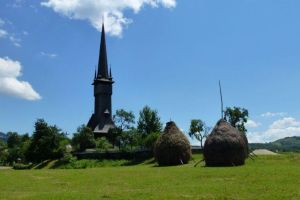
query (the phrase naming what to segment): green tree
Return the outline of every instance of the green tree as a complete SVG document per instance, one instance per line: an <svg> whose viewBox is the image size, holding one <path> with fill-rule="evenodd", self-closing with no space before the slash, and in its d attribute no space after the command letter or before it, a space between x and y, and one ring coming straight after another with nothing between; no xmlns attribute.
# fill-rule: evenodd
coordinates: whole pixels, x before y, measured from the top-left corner
<svg viewBox="0 0 300 200"><path fill-rule="evenodd" d="M122 130L117 127L114 128L110 129L108 133L108 138L111 143L112 143L113 147L114 149L116 145L119 146L120 149L120 137L122 133Z"/></svg>
<svg viewBox="0 0 300 200"><path fill-rule="evenodd" d="M20 146L22 142L22 138L21 137L18 133L14 132L8 132L7 135L7 144L8 148L13 148L17 146Z"/></svg>
<svg viewBox="0 0 300 200"><path fill-rule="evenodd" d="M88 148L94 148L96 147L96 143L92 130L88 127L84 125L82 125L77 129L77 133L74 133L74 135L72 139L72 144L75 148L76 150L83 151L87 149Z"/></svg>
<svg viewBox="0 0 300 200"><path fill-rule="evenodd" d="M159 132L163 131L162 130L162 124L160 121L160 116L159 118L158 113L156 110L152 110L149 106L146 106L140 111L139 116L138 124L137 128L138 132L142 134L143 138L152 133Z"/></svg>
<svg viewBox="0 0 300 200"><path fill-rule="evenodd" d="M0 165L5 165L7 163L8 155L7 145L4 141L0 140Z"/></svg>
<svg viewBox="0 0 300 200"><path fill-rule="evenodd" d="M66 138L65 134L61 132L61 131L58 127L54 126L50 126L42 119L38 119L35 124L35 130L32 136L32 138L27 151L26 156L28 160L34 162L38 162L49 159L54 159L59 158L63 156L63 152L60 147L60 142Z"/></svg>
<svg viewBox="0 0 300 200"><path fill-rule="evenodd" d="M133 128L133 124L135 123L135 117L132 111L126 111L123 109L119 109L115 111L117 112L116 113L113 118L116 126L123 131L129 130L129 129Z"/></svg>
<svg viewBox="0 0 300 200"><path fill-rule="evenodd" d="M25 155L28 149L28 145L30 142L30 136L29 138L28 134L22 135L17 134L19 133L13 132L8 132L7 135L8 135L7 144L7 148L8 148L6 152L8 153L7 160L7 162L11 163L19 161L25 161Z"/></svg>
<svg viewBox="0 0 300 200"><path fill-rule="evenodd" d="M203 148L203 140L208 136L210 128L207 126L206 125L202 120L198 119L192 119L191 122L189 132L189 136L192 138L194 138L200 142L200 147Z"/></svg>
<svg viewBox="0 0 300 200"><path fill-rule="evenodd" d="M126 132L128 140L128 145L129 145L131 150L134 148L132 147L138 146L141 139L140 140L141 136L140 138L141 135L138 133L137 129L133 128L131 129Z"/></svg>
<svg viewBox="0 0 300 200"><path fill-rule="evenodd" d="M245 126L246 121L247 123L248 117L248 110L244 108L236 107L232 107L234 108L227 107L225 111L225 117L226 121L227 121L233 126L239 129L241 132L246 133L247 131L246 127Z"/></svg>
<svg viewBox="0 0 300 200"><path fill-rule="evenodd" d="M116 113L113 118L116 126L116 128L110 131L109 138L113 145L113 146L118 145L119 147L120 150L122 146L124 149L126 146L130 144L131 139L130 130L134 128L133 126L135 122L135 117L132 111L126 111L123 109L119 109L115 111L117 112Z"/></svg>

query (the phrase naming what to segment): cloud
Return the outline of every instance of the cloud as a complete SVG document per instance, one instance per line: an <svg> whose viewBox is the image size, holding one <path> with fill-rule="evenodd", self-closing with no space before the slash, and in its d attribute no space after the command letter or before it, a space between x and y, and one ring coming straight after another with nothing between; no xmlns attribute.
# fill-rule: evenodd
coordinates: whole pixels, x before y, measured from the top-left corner
<svg viewBox="0 0 300 200"><path fill-rule="evenodd" d="M17 78L21 76L21 71L22 67L20 62L12 60L7 57L3 58L0 57L0 93L6 94L9 95L14 96L28 100L37 100L41 99L41 97L32 87L28 82L18 80Z"/></svg>
<svg viewBox="0 0 300 200"><path fill-rule="evenodd" d="M282 117L287 115L287 113L283 112L268 112L261 114L261 117L267 117L265 118L272 117L278 117L276 116Z"/></svg>
<svg viewBox="0 0 300 200"><path fill-rule="evenodd" d="M256 128L260 126L261 124L258 122L256 122L253 120L248 119L246 125L245 123L246 128Z"/></svg>
<svg viewBox="0 0 300 200"><path fill-rule="evenodd" d="M8 32L3 29L0 29L0 38L6 38L8 34L6 33Z"/></svg>
<svg viewBox="0 0 300 200"><path fill-rule="evenodd" d="M1 28L0 29L0 38L6 38L8 34L7 31ZM5 23L5 21L4 20L0 18L0 27L3 27Z"/></svg>
<svg viewBox="0 0 300 200"><path fill-rule="evenodd" d="M83 0L46 0L40 4L45 7L52 8L56 12L65 16L71 19L86 20L90 22L93 27L100 31L103 19L104 18L106 29L108 33L113 36L121 36L124 27L128 26L132 21L132 20L124 16L124 12L130 10L137 14L141 9L141 8L147 5L154 7L162 6L168 8L172 8L176 6L176 0Z"/></svg>
<svg viewBox="0 0 300 200"><path fill-rule="evenodd" d="M57 54L51 53L46 53L42 51L43 52L40 52L41 55L47 57L52 58L56 58L57 56Z"/></svg>
<svg viewBox="0 0 300 200"><path fill-rule="evenodd" d="M286 117L275 121L270 125L266 131L258 132L249 132L247 135L250 142L271 142L285 137L300 136L300 121L292 117Z"/></svg>
<svg viewBox="0 0 300 200"><path fill-rule="evenodd" d="M22 40L18 38L14 37L16 36L11 35L10 34L9 39L12 43L13 45L17 47L21 47L21 42Z"/></svg>
<svg viewBox="0 0 300 200"><path fill-rule="evenodd" d="M21 47L21 41L23 41L19 38L15 37L15 34L10 33L2 27L7 23L2 19L0 17L0 39L3 38L7 39L12 42L13 45L17 47ZM8 24L10 24L9 22Z"/></svg>

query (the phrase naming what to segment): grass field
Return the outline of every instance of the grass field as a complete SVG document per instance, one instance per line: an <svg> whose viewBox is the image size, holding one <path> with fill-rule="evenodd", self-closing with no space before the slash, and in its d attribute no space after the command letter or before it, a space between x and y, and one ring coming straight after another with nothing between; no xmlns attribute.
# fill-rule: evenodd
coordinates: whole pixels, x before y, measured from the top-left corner
<svg viewBox="0 0 300 200"><path fill-rule="evenodd" d="M87 200L92 199L189 199L258 199L294 200L300 199L300 154L286 154L277 156L263 156L257 157L253 162L250 158L245 166L234 167L211 168L200 166L194 167L192 162L188 165L172 167L158 167L152 163L143 163L132 166L109 167L82 169L78 170L70 169L50 169L14 171L16 170L0 170L0 199L9 199L13 200L22 199L38 200L47 199L51 199L55 200L66 199L74 200L81 199Z"/></svg>

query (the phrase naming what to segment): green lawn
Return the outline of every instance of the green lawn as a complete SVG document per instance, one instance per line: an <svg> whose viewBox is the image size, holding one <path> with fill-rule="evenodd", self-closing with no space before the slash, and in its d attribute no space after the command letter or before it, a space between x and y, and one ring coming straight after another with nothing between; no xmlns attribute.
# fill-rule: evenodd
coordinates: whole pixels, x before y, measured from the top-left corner
<svg viewBox="0 0 300 200"><path fill-rule="evenodd" d="M193 167L193 162L187 165L172 167L156 167L155 164L142 164L131 166L93 168L76 170L72 169L50 169L14 171L16 170L0 170L0 199L9 199L13 200L22 199L38 200L45 199L68 199L72 200L81 199L140 199L232 199L272 199L281 200L286 199L293 200L300 199L300 154L288 154L277 156L260 156L254 160L248 159L246 166L236 167L208 168L203 166Z"/></svg>

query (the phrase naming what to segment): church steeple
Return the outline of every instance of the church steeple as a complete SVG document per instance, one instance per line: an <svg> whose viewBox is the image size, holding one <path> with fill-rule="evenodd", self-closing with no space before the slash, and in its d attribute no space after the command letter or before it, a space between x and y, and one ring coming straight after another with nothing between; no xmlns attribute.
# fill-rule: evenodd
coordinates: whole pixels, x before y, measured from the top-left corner
<svg viewBox="0 0 300 200"><path fill-rule="evenodd" d="M108 66L106 46L104 24L102 24L102 29L100 47L98 66L98 69L95 69L95 75L93 83L94 89L94 112L88 122L87 126L92 129L95 137L108 136L109 130L115 127L112 116L112 101L111 99L114 81L112 79L111 71L109 71Z"/></svg>
<svg viewBox="0 0 300 200"><path fill-rule="evenodd" d="M98 72L97 77L102 78L108 78L108 68L107 59L106 44L105 33L104 22L102 25L101 39L100 48L99 57L98 68Z"/></svg>

